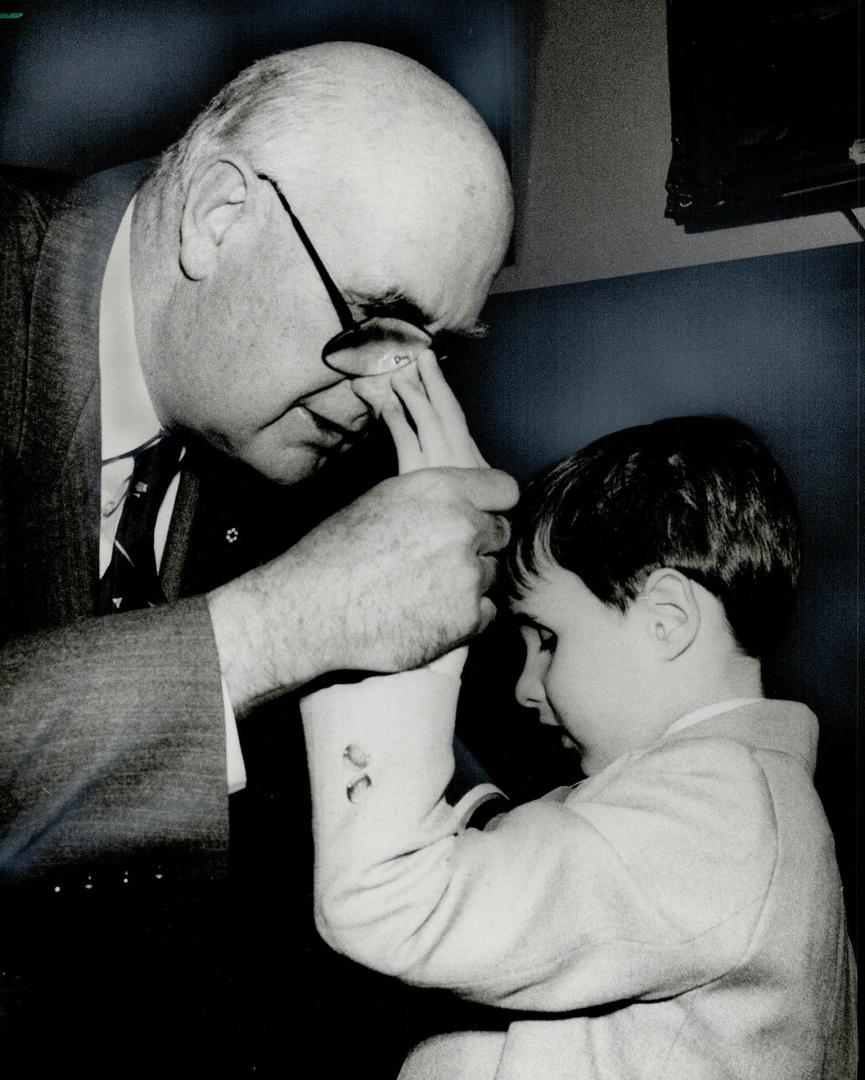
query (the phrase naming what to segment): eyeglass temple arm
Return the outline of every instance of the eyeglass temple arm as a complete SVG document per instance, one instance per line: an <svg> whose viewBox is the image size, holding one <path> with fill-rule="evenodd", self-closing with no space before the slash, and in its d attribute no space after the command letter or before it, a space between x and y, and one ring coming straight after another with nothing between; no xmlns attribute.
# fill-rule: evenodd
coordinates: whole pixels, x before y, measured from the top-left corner
<svg viewBox="0 0 865 1080"><path fill-rule="evenodd" d="M299 220L294 213L276 181L272 178L265 174L257 173L257 177L270 183L288 215L297 234L305 248L319 275L339 318L344 331L355 328L357 324L342 294L330 275Z"/></svg>

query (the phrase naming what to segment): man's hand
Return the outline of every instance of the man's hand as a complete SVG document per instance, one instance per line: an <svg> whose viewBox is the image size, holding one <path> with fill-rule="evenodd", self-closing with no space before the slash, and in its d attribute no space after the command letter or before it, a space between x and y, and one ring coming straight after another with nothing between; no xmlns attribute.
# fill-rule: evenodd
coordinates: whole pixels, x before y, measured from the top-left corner
<svg viewBox="0 0 865 1080"><path fill-rule="evenodd" d="M518 485L506 474L488 468L428 468L386 480L313 530L285 554L208 595L223 676L236 713L282 691L295 689L326 672L348 669L390 672L417 667L483 631L496 612L486 593L496 575L494 555L508 542L508 525L499 515L517 503Z"/></svg>

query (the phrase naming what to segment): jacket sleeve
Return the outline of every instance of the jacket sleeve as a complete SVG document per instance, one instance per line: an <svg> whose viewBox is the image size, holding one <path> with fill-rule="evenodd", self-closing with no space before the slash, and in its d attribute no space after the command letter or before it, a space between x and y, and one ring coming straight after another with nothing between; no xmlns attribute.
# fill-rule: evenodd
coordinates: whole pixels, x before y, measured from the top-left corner
<svg viewBox="0 0 865 1080"><path fill-rule="evenodd" d="M560 1013L630 999L648 1000L680 993L719 977L742 958L760 914L774 866L775 840L769 796L761 771L745 748L726 740L691 739L628 756L564 798L545 798L501 815L487 831L460 830L442 795L452 768L450 744L457 685L424 670L328 690L304 703L304 721L311 775L316 856L316 917L321 934L334 948L371 967L417 985L447 988L476 1001L518 1009Z"/></svg>
<svg viewBox="0 0 865 1080"><path fill-rule="evenodd" d="M205 601L198 599L155 610L86 620L65 628L13 640L0 649L0 883L19 883L71 865L80 867L119 857L133 861L138 855L176 861L185 875L218 872L227 847L227 798L223 701L216 650Z"/></svg>

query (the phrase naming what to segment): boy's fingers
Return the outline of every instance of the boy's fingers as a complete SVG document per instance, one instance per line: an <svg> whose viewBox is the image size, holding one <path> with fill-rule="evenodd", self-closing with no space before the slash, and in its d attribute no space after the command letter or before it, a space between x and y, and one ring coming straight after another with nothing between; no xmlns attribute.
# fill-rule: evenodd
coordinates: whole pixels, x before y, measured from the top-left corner
<svg viewBox="0 0 865 1080"><path fill-rule="evenodd" d="M419 380L393 379L393 390L402 402L416 429L418 441L427 467L454 465L458 464L451 450L446 429L438 413L429 400L424 389Z"/></svg>
<svg viewBox="0 0 865 1080"><path fill-rule="evenodd" d="M432 350L426 350L418 356L417 366L428 396L433 405L443 418L451 414L460 418L464 423L464 414L459 402L445 378Z"/></svg>
<svg viewBox="0 0 865 1080"><path fill-rule="evenodd" d="M478 447L474 439L469 435L472 450L475 458L475 463L476 467L485 468L490 468L490 465L483 456Z"/></svg>
<svg viewBox="0 0 865 1080"><path fill-rule="evenodd" d="M422 467L420 449L417 436L408 422L401 406L396 399L392 398L382 408L381 417L387 427L396 449L399 472L404 473Z"/></svg>
<svg viewBox="0 0 865 1080"><path fill-rule="evenodd" d="M417 364L394 373L390 385L394 398L393 407L395 411L385 418L397 448L401 472L413 468L448 466L463 468L481 468L487 466L468 430L463 411L441 372L433 352L427 349L419 356Z"/></svg>
<svg viewBox="0 0 865 1080"><path fill-rule="evenodd" d="M451 455L451 463L456 466L467 467L475 467L486 464L480 456L468 429L464 412L443 374L432 350L425 350L418 358L418 369L431 404L439 416L449 443Z"/></svg>
<svg viewBox="0 0 865 1080"><path fill-rule="evenodd" d="M393 371L390 377L390 383L392 387L394 383L401 384L408 384L412 383L420 385L421 381L417 363L413 362Z"/></svg>
<svg viewBox="0 0 865 1080"><path fill-rule="evenodd" d="M428 396L450 437L455 449L462 453L470 453L473 446L463 409L444 376L432 350L427 350L418 357L418 370ZM474 464L473 460L466 460L465 465Z"/></svg>

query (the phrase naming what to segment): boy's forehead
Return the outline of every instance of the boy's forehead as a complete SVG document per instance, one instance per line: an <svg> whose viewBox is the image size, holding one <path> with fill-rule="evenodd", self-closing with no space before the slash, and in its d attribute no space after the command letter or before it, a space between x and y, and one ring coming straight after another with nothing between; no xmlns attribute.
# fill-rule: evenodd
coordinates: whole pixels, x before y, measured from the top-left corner
<svg viewBox="0 0 865 1080"><path fill-rule="evenodd" d="M509 583L508 608L513 615L526 614L526 608L537 593L541 583L541 571L522 566L518 578L512 577Z"/></svg>
<svg viewBox="0 0 865 1080"><path fill-rule="evenodd" d="M509 584L509 593L508 608L513 615L528 615L531 605L544 590L549 573L556 565L536 539L535 546L530 560L519 559L517 575L512 575Z"/></svg>
<svg viewBox="0 0 865 1080"><path fill-rule="evenodd" d="M527 614L523 607L524 598L522 595L518 597L510 597L508 601L508 611L511 616L519 621L521 617L525 618Z"/></svg>
<svg viewBox="0 0 865 1080"><path fill-rule="evenodd" d="M509 605L512 615L520 622L534 622L545 624L556 622L562 626L599 614L604 605L587 587L577 573L550 562L527 575L517 588Z"/></svg>
<svg viewBox="0 0 865 1080"><path fill-rule="evenodd" d="M515 584L509 603L510 612L519 619L530 620L540 617L550 606L555 599L556 593L555 582L549 579L549 571L539 567L537 571L524 574L519 584Z"/></svg>

